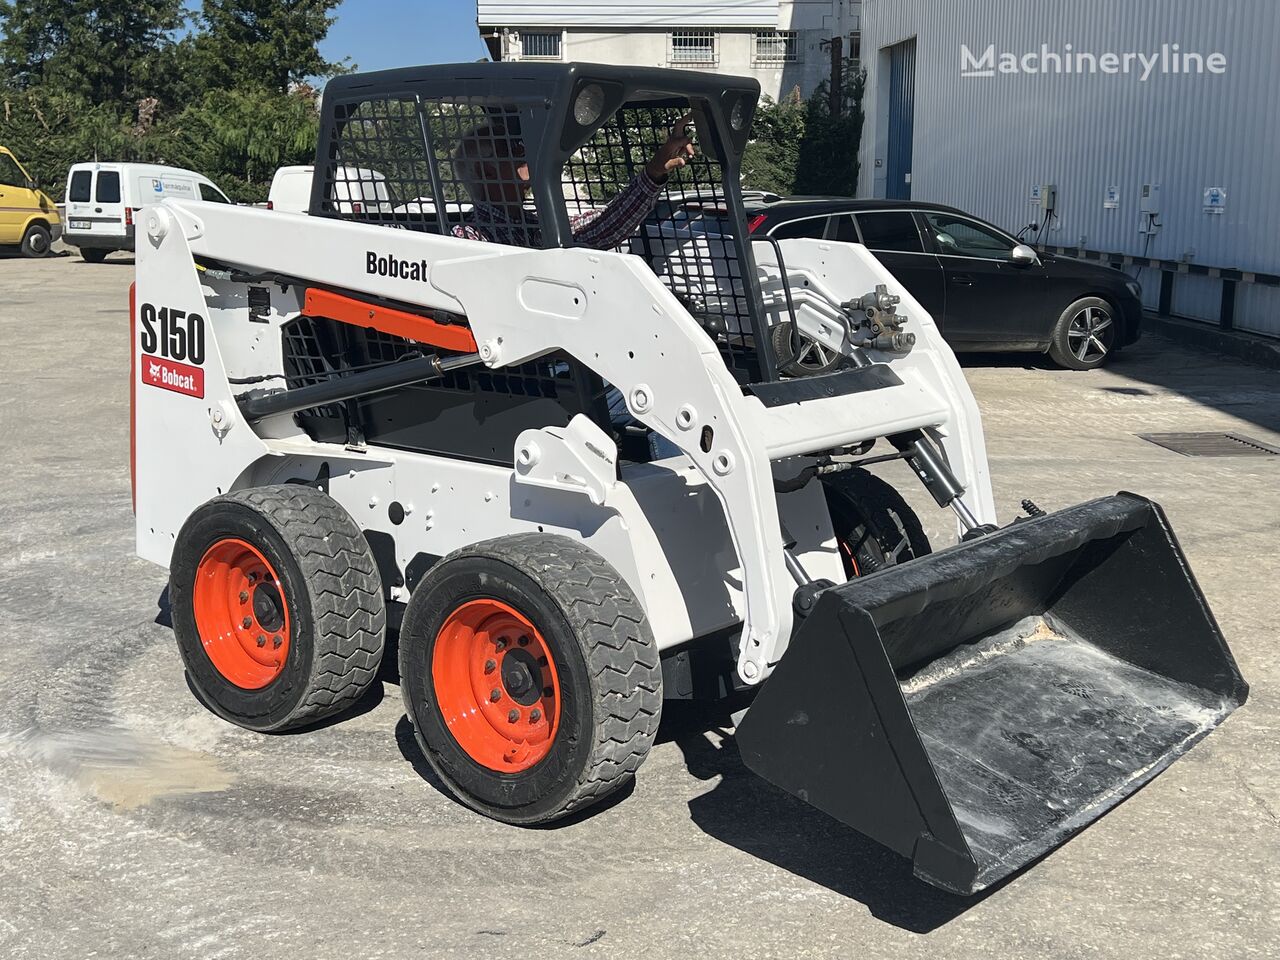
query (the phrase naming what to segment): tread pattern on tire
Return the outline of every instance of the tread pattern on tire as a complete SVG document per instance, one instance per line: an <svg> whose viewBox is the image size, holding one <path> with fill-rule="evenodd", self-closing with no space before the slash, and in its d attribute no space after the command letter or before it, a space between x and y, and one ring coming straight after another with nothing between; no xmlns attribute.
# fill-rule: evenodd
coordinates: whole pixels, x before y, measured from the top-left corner
<svg viewBox="0 0 1280 960"><path fill-rule="evenodd" d="M560 606L575 633L586 641L582 650L597 694L594 700L594 740L587 765L563 805L545 819L555 819L600 800L630 780L649 753L659 728L662 704L660 655L644 612L628 585L604 559L585 545L564 537L530 532L478 543L455 552L452 557L481 556L507 563L541 585Z"/></svg>
<svg viewBox="0 0 1280 960"><path fill-rule="evenodd" d="M348 513L333 498L311 487L299 484L284 484L246 489L217 499L245 504L266 519L289 545L309 587L315 616L315 655L306 693L286 722L277 729L286 729L312 723L347 709L368 690L376 678L383 653L386 619L381 579L366 540Z"/></svg>

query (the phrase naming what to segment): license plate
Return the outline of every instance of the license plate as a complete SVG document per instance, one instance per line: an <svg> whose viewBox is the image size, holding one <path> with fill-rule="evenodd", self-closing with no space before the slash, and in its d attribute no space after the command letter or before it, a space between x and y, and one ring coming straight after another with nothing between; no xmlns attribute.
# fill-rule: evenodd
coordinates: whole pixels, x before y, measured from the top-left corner
<svg viewBox="0 0 1280 960"><path fill-rule="evenodd" d="M92 229L92 221L86 220L77 220L73 219L69 221L69 228L75 230L87 230Z"/></svg>

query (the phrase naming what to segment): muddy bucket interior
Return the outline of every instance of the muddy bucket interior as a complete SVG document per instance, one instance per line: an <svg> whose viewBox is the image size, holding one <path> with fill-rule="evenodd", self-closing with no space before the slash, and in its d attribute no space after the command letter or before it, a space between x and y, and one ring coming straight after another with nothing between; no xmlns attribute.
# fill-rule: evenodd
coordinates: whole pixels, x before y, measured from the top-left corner
<svg viewBox="0 0 1280 960"><path fill-rule="evenodd" d="M742 721L736 735L743 759L751 770L913 860L916 876L962 895L983 889L1053 848L1151 779L1242 704L1248 690L1158 505L1122 493L1021 523L975 541L825 591Z"/></svg>

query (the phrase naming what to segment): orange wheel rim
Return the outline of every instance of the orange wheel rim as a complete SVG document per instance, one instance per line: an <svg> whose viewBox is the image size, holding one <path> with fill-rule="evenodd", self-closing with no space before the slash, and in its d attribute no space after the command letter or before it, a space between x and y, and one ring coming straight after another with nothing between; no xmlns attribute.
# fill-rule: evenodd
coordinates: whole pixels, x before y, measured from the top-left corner
<svg viewBox="0 0 1280 960"><path fill-rule="evenodd" d="M432 662L432 675L436 701L447 729L464 752L477 763L496 772L515 773L528 769L543 759L551 749L558 728L560 705L558 677L548 644L529 619L509 605L493 599L477 599L462 604L449 615L437 634Z"/></svg>
<svg viewBox="0 0 1280 960"><path fill-rule="evenodd" d="M244 540L229 538L214 543L205 553L197 568L193 596L196 627L205 652L217 672L230 683L243 689L261 689L277 678L283 670L290 646L290 623L287 605L277 574L260 551Z"/></svg>

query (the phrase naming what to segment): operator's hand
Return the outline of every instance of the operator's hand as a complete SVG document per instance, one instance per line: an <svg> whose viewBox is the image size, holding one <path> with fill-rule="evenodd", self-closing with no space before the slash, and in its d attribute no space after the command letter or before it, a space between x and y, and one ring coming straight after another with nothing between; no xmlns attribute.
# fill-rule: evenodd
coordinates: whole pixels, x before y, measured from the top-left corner
<svg viewBox="0 0 1280 960"><path fill-rule="evenodd" d="M686 126L694 120L691 113L680 118L671 129L665 143L660 147L646 167L646 171L649 177L657 182L664 182L670 173L684 166L697 153L691 138L685 134Z"/></svg>

